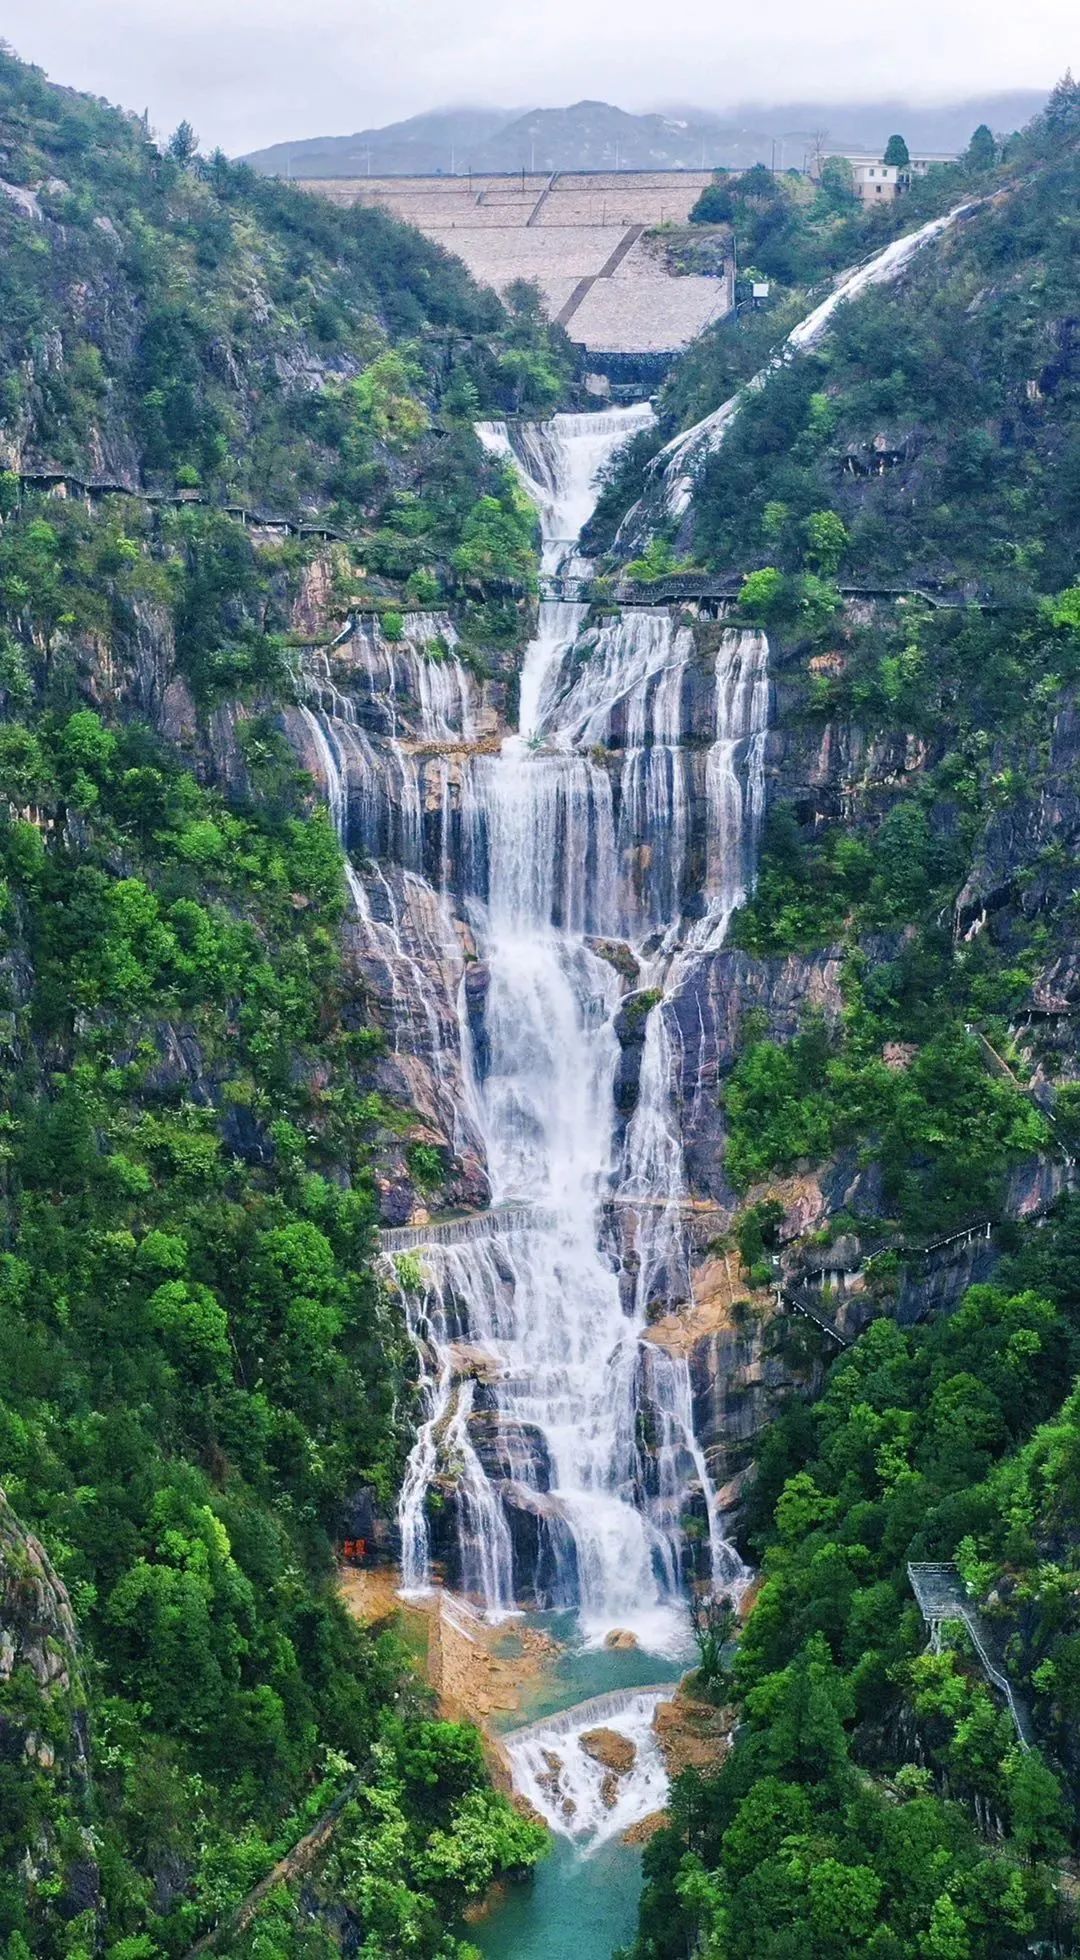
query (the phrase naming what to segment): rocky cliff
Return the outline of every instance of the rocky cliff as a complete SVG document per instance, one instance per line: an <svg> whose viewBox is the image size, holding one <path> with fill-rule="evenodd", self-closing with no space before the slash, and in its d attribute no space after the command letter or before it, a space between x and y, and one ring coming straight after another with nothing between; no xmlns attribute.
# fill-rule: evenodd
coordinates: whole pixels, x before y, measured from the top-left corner
<svg viewBox="0 0 1080 1960"><path fill-rule="evenodd" d="M96 1941L100 1899L96 1843L93 1836L87 1708L79 1639L68 1595L39 1540L23 1528L4 1495L0 1492L0 1761L4 1766L7 1793L6 1848L21 1854L27 1911L41 1938L63 1923L91 1944Z"/></svg>

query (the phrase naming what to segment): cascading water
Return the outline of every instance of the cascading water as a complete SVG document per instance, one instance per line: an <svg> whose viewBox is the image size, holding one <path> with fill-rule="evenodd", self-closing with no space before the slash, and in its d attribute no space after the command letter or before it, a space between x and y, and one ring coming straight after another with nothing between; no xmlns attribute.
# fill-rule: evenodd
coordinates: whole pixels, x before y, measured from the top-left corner
<svg viewBox="0 0 1080 1960"><path fill-rule="evenodd" d="M623 1628L649 1652L674 1656L686 1646L687 1514L706 1525L713 1582L737 1593L746 1571L725 1537L704 1452L695 1435L688 1359L648 1336L652 1313L690 1297L679 1093L679 996L696 963L715 949L752 877L763 796L763 753L769 694L766 645L761 635L721 632L711 674L690 631L665 612L636 608L589 629L576 583L589 572L577 549L604 461L651 413L637 409L480 431L489 448L513 460L542 516L544 575L568 596L544 599L519 682L519 728L494 755L481 740L485 703L457 654L451 622L417 617L392 645L371 625L353 635L348 686L335 656L305 671L294 727L346 847L355 924L407 1100L429 1112L486 1176L491 1202L483 1217L386 1234L419 1360L423 1413L399 1501L404 1591L426 1590L437 1558L447 1581L497 1622L524 1603L574 1611L586 1648ZM560 1834L591 1851L661 1806L667 1781L652 1722L661 1689L633 1689L506 1739L516 1782ZM629 970L648 1013L636 1106L624 1130L614 1098ZM632 1767L613 1779L581 1741L600 1722L632 1747Z"/></svg>
<svg viewBox="0 0 1080 1960"><path fill-rule="evenodd" d="M498 1616L515 1592L543 1605L576 1607L587 1639L626 1626L660 1649L679 1637L684 1525L692 1485L702 1490L717 1580L737 1585L743 1568L721 1538L704 1457L694 1438L686 1361L642 1342L646 1312L663 1278L669 1298L687 1297L680 1216L683 1181L666 1012L651 1013L637 1110L621 1155L616 1146L613 1084L620 1054L613 1026L624 990L616 968L594 948L596 941L657 942L642 970L648 984L679 982L677 948L691 840L695 766L720 793L698 853L708 869L704 914L690 929L703 949L718 937L747 879L751 851L742 811L759 801L765 646L758 636L724 635L716 661L712 746L694 761L682 738L695 642L665 614L631 611L582 640L583 604L548 600L523 666L520 729L495 756L473 755L459 784L457 884L487 977L480 1036L462 1016L464 1069L496 1207L533 1206L532 1216L468 1244L431 1243L410 1275L409 1320L423 1356L428 1415L411 1458L401 1508L405 1587L422 1588L431 1562L428 1492L440 1483L457 1494L453 1579ZM541 512L546 575L586 572L575 551L602 462L649 413L637 410L481 430L488 447L513 459ZM627 1298L611 1215L622 1202L633 1212L638 1279ZM480 1500L477 1475L499 1494L498 1522ZM653 1437L642 1446L642 1400Z"/></svg>
<svg viewBox="0 0 1080 1960"><path fill-rule="evenodd" d="M714 1585L737 1594L748 1575L725 1534L704 1451L696 1438L689 1362L649 1322L692 1296L683 1138L703 1090L694 985L753 880L763 808L769 692L767 643L759 633L721 631L708 676L692 633L664 612L641 607L589 627L579 542L605 461L652 413L640 409L479 428L484 445L516 467L542 518L544 596L520 677L518 731L491 754L482 691L458 656L451 621L413 615L403 640L390 644L373 624L354 630L352 658L362 685L343 687L330 660L305 675L295 734L323 781L336 829L361 863L347 867L356 921L407 1093L420 1062L442 1130L483 1169L491 1205L482 1216L387 1234L419 1360L424 1411L400 1496L404 1588L424 1590L438 1561L448 1581L496 1621L524 1603L574 1610L586 1645L600 1646L612 1628L631 1629L648 1651L676 1653L685 1637L686 1514L705 1523ZM667 1782L653 1724L662 1689L638 1688L580 1706L505 1738L516 1783L563 1837L592 1851L661 1805ZM670 513L684 510L695 463L719 444L740 403L734 399L662 451L656 467ZM840 301L894 272L957 212L859 267L789 338L787 354L816 343ZM615 1111L629 973L646 1021L633 1109L627 1121ZM620 1737L631 1766L605 1770L587 1732L602 1726Z"/></svg>
<svg viewBox="0 0 1080 1960"><path fill-rule="evenodd" d="M484 1235L417 1231L399 1268L426 1406L399 1503L405 1588L424 1589L437 1553L451 1582L497 1619L520 1602L576 1609L586 1641L626 1627L655 1652L684 1639L685 1521L691 1504L704 1507L716 1581L738 1587L743 1567L722 1536L705 1458L694 1436L688 1362L645 1339L649 1309L688 1297L682 1152L673 1076L679 1048L672 1003L694 962L717 944L752 871L768 690L765 642L758 636L723 633L710 681L689 633L666 614L637 608L586 632L584 603L545 599L521 675L519 729L494 755L475 739L483 706L457 655L451 622L417 615L403 642L388 644L373 626L355 635L348 692L327 664L306 674L297 732L321 777L338 832L364 862L348 870L357 927L388 1018L404 1085L422 1058L445 1132L484 1166L492 1200ZM512 459L542 516L544 577L576 580L588 572L577 548L604 461L652 412L641 408L480 430L488 449ZM649 1013L636 1110L621 1142L614 1101L625 964L606 955L620 941L644 988L666 995Z"/></svg>
<svg viewBox="0 0 1080 1960"><path fill-rule="evenodd" d="M504 1740L516 1788L556 1831L593 1851L662 1807L667 1791L667 1775L653 1725L658 1704L670 1698L670 1687L637 1689L598 1696L561 1714L508 1735ZM618 1759L627 1766L620 1772L608 1768L584 1745L598 1728L619 1738L625 1747Z"/></svg>

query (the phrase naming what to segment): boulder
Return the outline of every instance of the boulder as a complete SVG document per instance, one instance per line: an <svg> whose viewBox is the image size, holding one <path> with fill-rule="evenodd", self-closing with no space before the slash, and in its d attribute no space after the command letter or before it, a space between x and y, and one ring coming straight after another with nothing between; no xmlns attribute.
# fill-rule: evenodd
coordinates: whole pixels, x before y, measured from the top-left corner
<svg viewBox="0 0 1080 1960"><path fill-rule="evenodd" d="M579 1739L581 1748L594 1760L607 1770L621 1776L627 1773L633 1766L636 1759L636 1747L628 1737L608 1727L597 1727L582 1734Z"/></svg>
<svg viewBox="0 0 1080 1960"><path fill-rule="evenodd" d="M636 1650L639 1646L638 1637L632 1632L625 1629L614 1629L605 1637L604 1644L606 1649L617 1651L627 1651Z"/></svg>

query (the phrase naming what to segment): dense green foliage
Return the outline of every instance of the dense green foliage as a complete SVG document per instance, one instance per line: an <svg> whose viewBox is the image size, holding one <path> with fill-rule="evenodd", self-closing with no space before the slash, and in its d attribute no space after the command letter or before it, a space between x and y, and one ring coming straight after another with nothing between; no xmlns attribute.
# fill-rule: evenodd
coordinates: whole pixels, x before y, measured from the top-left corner
<svg viewBox="0 0 1080 1960"><path fill-rule="evenodd" d="M1036 977L1071 941L1074 881L1068 859L1052 842L1025 850L1020 882L1047 894L1040 906L1003 908L989 930L968 939L945 929L972 867L1000 825L1022 839L1043 785L1054 779L1054 722L1076 676L1080 650L1067 595L1049 607L1032 604L1001 613L901 606L854 628L837 618L818 638L832 643L823 665L793 681L789 714L808 734L836 721L863 729L881 756L852 821L814 820L804 825L791 802L774 804L766 826L757 888L731 928L735 941L758 956L813 953L825 946L843 960L842 1011L828 1027L809 1028L786 1050L762 1038L751 1024L724 1099L731 1134L727 1166L739 1184L856 1143L884 1167L888 1206L909 1230L935 1230L961 1218L995 1211L1009 1162L1051 1139L1043 1119L969 1032L976 1027L998 1052L1013 1053L1012 1019ZM908 776L890 761L914 741L922 748L922 767Z"/></svg>
<svg viewBox="0 0 1080 1960"><path fill-rule="evenodd" d="M1005 147L1002 194L913 267L900 288L853 303L818 354L780 367L743 408L695 488L692 540L702 559L744 573L740 616L768 630L791 784L769 811L757 888L731 928L745 954L839 981L790 1040L770 1039L765 1013L746 1017L741 1051L722 1091L732 1180L767 1185L735 1234L752 1281L765 1285L777 1229L790 1214L773 1174L840 1157L843 1182L862 1196L823 1229L860 1238L869 1329L830 1365L816 1403L795 1394L759 1438L745 1524L764 1578L724 1682L738 1720L731 1754L715 1774L678 1779L669 1828L650 1844L636 1960L847 1960L990 1960L1076 1948L1071 1892L1057 1896L1057 1868L1077 1842L1077 1369L1080 1364L1080 1206L1069 1198L1041 1231L1000 1228L1011 1255L947 1317L906 1328L888 1316L906 1259L909 1311L924 1265L910 1248L964 1219L1002 1216L1005 1174L1021 1159L1075 1148L1074 1050L1068 1021L1032 1028L1037 986L1075 960L1074 699L1078 664L1075 311L1080 94L1067 78L1035 127ZM959 1622L933 1652L907 1578L908 1561L955 1561L988 1650L1013 1681L1030 1751ZM917 587L937 578L991 602L936 611L921 597L845 608L838 587L862 582ZM721 335L697 353L697 378L715 361L715 387L683 419L732 392ZM1002 167L990 132L977 132L962 168L968 181ZM1030 1093L1034 1061L1066 1082Z"/></svg>
<svg viewBox="0 0 1080 1960"><path fill-rule="evenodd" d="M814 563L806 524L815 512L833 511L848 531L840 563L845 578L961 582L1007 596L1069 584L1079 539L1076 307L1080 110L1077 86L1067 77L1032 128L1006 143L1002 157L976 139L959 166L932 170L885 210L859 208L844 185L826 181L813 199L783 179L749 172L704 194L730 204L741 262L775 281L769 310L723 321L698 341L675 367L660 397L658 427L621 458L592 528L595 542L609 547L615 523L641 492L644 465L661 441L715 408L762 368L809 305L808 289L926 219L1000 186L1005 194L977 207L940 246L916 259L899 286L872 289L837 314L833 329L815 353L776 370L761 393L749 397L694 490L693 539L696 559L724 570L770 562L789 572Z"/></svg>
<svg viewBox="0 0 1080 1960"><path fill-rule="evenodd" d="M744 281L756 277L788 287L804 287L871 252L886 241L895 222L894 213L859 206L848 176L828 166L816 191L800 173L777 174L761 163L741 173L724 173L702 193L690 215L692 223L728 223L733 229L739 272Z"/></svg>
<svg viewBox="0 0 1080 1960"><path fill-rule="evenodd" d="M434 1798L416 1815L407 1763L426 1735L422 1705L387 1728L387 1710L402 1702L402 1659L390 1642L361 1637L332 1598L330 1553L347 1492L365 1484L389 1499L397 1481L407 1342L370 1269L369 1137L392 1116L362 1080L374 1035L348 1024L335 930L344 901L340 849L294 786L283 813L227 810L139 728L112 730L80 708L3 725L0 790L33 814L4 823L4 1251L0 1260L5 1382L0 1419L0 1476L19 1515L44 1535L65 1576L94 1662L91 1731L105 1901L112 1936L148 1931L162 1951L176 1950L259 1875L356 1764L361 1773L354 1857L377 1857L360 1825L370 1806L397 1805L398 1884L415 1894L416 1952L441 1951L441 1923L461 1890L482 1890L484 1866L531 1856L509 1813L478 1811L475 1742L432 1730ZM8 1863L0 1922L47 1954L89 1935L56 1922L48 1885L25 1890ZM5 1860L18 1855L44 1800L41 1779L27 1773L5 1789ZM356 1900L374 1941L391 1913L357 1882ZM443 1764L444 1746L473 1752L473 1775Z"/></svg>
<svg viewBox="0 0 1080 1960"><path fill-rule="evenodd" d="M1080 108L1059 129L1040 124L1004 169L1005 194L969 217L947 241L914 263L899 293L882 287L839 312L832 334L816 353L777 372L758 396L747 400L718 457L708 465L695 495L695 545L706 563L748 565L764 559L788 571L813 562L812 514L832 510L847 529L838 561L849 578L969 580L998 595L1055 590L1070 582L1080 542L1080 372L1075 321L1080 195ZM721 399L727 376L718 377L714 399Z"/></svg>
<svg viewBox="0 0 1080 1960"><path fill-rule="evenodd" d="M996 1210L1009 1162L1048 1138L1043 1120L966 1031L975 1026L999 1052L1013 1053L1010 1022L1038 975L1070 946L1075 890L1067 856L1035 820L1039 798L1059 776L1054 734L1076 681L1080 654L1072 576L1080 519L1071 488L1079 431L1069 295L1076 290L1076 90L1064 83L1046 117L1022 140L1006 194L916 264L903 291L868 295L843 311L821 352L780 369L747 403L695 490L695 535L722 566L764 560L743 579L741 612L768 630L783 673L783 715L811 747L828 730L862 755L862 780L846 813L780 801L770 811L755 894L733 924L733 938L754 955L811 954L827 946L844 961L842 1014L783 1051L751 1029L724 1098L731 1132L727 1166L739 1185L852 1145L884 1169L886 1205L908 1230L935 1231L962 1217ZM844 612L836 580L956 578L962 571L990 602L940 610L914 595L857 618ZM1012 859L995 915L975 934L944 931L973 870L1006 836ZM883 474L853 475L844 463L870 436L892 410ZM981 445L977 467L952 480L973 440Z"/></svg>
<svg viewBox="0 0 1080 1960"><path fill-rule="evenodd" d="M1075 1395L1058 1411L1061 1392L1080 1358L1076 1201L1001 1272L1000 1284L973 1288L951 1320L906 1332L881 1319L834 1366L817 1405L794 1404L764 1436L749 1526L765 1578L727 1683L745 1719L730 1759L710 1778L688 1771L677 1785L671 1825L646 1852L647 1884L635 1960L673 1960L691 1950L726 1960L873 1955L883 1960L1004 1960L1047 1938L1072 1951L1049 1879L1073 1832L1076 1756L1069 1725L1077 1694L1076 1567L1079 1555ZM989 1597L984 1626L1038 1720L1046 1753L1021 1751L1009 1713L984 1679L963 1628L932 1654L906 1579L907 1559L956 1559L977 1599ZM1006 1833L1003 1847L984 1840L976 1826L994 1820Z"/></svg>
<svg viewBox="0 0 1080 1960"><path fill-rule="evenodd" d="M501 632L517 633L515 596L534 579L533 516L471 431L474 412L549 400L566 369L527 293L507 313L448 257L375 212L339 212L215 158L203 164L183 127L162 156L136 120L59 89L0 52L0 130L5 181L26 197L0 197L0 433L16 469L0 475L0 1330L0 1479L20 1526L39 1534L72 1598L78 1683L59 1700L20 1666L0 1691L0 1946L10 1960L107 1950L130 1960L180 1953L228 1912L338 1797L344 1805L322 1874L325 1932L284 1886L229 1953L337 1951L335 1928L370 1956L459 1954L461 1908L499 1873L533 1863L543 1838L489 1788L476 1732L435 1719L397 1636L362 1631L337 1598L334 1548L360 1507L392 1505L410 1432L414 1365L396 1299L375 1271L373 1149L402 1148L411 1113L388 1105L371 1084L381 1039L343 962L344 860L332 829L280 728L292 685L296 610L309 577L333 614L361 601L383 610L387 638L402 633L402 608L467 586L477 632L510 587ZM254 533L221 506L231 496L287 511L330 508L361 549ZM128 488L87 503L48 497L26 477L55 470ZM417 1176L441 1170L418 1145Z"/></svg>
<svg viewBox="0 0 1080 1960"><path fill-rule="evenodd" d="M725 1165L736 1184L749 1184L804 1159L820 1162L845 1144L864 1139L883 1170L887 1206L910 1231L926 1234L1000 1208L1002 1176L1011 1162L1039 1148L1049 1140L1045 1120L1010 1084L991 1078L976 1043L954 1024L926 1041L908 1067L891 1067L881 1057L881 1020L860 1003L841 1041L832 1042L823 1026L809 1027L784 1046L767 1040L750 1042L727 1084L724 1100L730 1131Z"/></svg>
<svg viewBox="0 0 1080 1960"><path fill-rule="evenodd" d="M88 98L59 90L0 50L0 145L12 194L0 197L0 437L24 471L65 469L85 478L256 503L272 511L329 513L348 530L372 529L369 563L398 579L449 558L478 499L501 490L502 469L486 460L470 426L475 411L546 407L564 384L571 365L566 339L552 336L527 290L507 309L471 281L460 262L373 208L340 209L217 156L203 162L184 138L161 155L139 122Z"/></svg>

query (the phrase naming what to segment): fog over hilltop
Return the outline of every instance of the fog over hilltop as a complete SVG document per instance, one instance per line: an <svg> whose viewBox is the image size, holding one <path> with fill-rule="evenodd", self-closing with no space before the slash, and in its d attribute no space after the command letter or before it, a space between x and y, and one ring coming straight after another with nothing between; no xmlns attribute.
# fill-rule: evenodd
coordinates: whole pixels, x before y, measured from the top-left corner
<svg viewBox="0 0 1080 1960"><path fill-rule="evenodd" d="M901 100L745 104L720 112L682 105L659 112L635 114L604 102L582 101L568 107L522 111L471 107L445 108L353 134L283 141L250 153L247 160L261 172L311 178L465 171L687 168L720 165L739 167L759 161L799 167L820 136L833 148L881 147L894 129L902 131L913 150L948 151L962 148L977 125L984 122L996 131L1010 131L1029 121L1045 100L1045 91L1019 90L930 105Z"/></svg>

